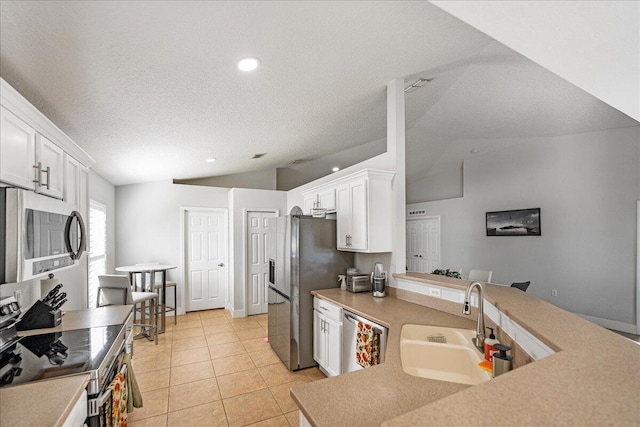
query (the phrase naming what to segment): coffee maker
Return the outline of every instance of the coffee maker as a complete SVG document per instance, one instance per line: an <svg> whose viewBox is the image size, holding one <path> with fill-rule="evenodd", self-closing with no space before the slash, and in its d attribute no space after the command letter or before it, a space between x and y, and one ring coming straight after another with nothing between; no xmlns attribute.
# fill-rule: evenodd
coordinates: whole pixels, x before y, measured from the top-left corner
<svg viewBox="0 0 640 427"><path fill-rule="evenodd" d="M371 279L373 294L373 296L378 298L385 297L387 295L385 290L387 274L383 271L383 267L382 263L375 263L374 270L371 274Z"/></svg>

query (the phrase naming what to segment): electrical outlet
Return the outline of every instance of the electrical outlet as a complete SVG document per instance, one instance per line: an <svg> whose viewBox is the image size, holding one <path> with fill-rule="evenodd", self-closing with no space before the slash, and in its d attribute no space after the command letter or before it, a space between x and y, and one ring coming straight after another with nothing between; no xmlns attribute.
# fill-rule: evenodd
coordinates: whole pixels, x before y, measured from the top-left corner
<svg viewBox="0 0 640 427"><path fill-rule="evenodd" d="M431 296L439 298L441 297L441 293L440 289L436 288L431 288L431 286L428 290L429 297L430 296Z"/></svg>
<svg viewBox="0 0 640 427"><path fill-rule="evenodd" d="M20 290L15 290L13 293L13 295L19 305L22 306L22 291Z"/></svg>
<svg viewBox="0 0 640 427"><path fill-rule="evenodd" d="M551 293L553 297L557 297L558 295L558 291L554 289Z"/></svg>

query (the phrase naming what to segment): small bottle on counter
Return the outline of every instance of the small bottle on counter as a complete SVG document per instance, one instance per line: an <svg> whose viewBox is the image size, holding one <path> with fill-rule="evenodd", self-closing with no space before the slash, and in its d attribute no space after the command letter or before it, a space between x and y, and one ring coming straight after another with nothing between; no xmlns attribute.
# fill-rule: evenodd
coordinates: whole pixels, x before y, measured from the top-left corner
<svg viewBox="0 0 640 427"><path fill-rule="evenodd" d="M499 352L493 353L493 376L494 378L498 376L511 370L513 357L507 354L511 347L501 344L495 344L495 349Z"/></svg>
<svg viewBox="0 0 640 427"><path fill-rule="evenodd" d="M486 327L486 329L491 330L490 334L484 341L484 356L486 361L492 361L493 353L497 351L494 346L499 343L494 334L494 328Z"/></svg>

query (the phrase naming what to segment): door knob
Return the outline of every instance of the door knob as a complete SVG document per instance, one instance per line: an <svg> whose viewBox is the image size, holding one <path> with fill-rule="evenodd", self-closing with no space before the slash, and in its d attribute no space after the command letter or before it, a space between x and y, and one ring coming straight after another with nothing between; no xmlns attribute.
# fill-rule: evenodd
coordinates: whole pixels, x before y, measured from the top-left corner
<svg viewBox="0 0 640 427"><path fill-rule="evenodd" d="M224 263L219 263L218 266L220 267L224 267Z"/></svg>

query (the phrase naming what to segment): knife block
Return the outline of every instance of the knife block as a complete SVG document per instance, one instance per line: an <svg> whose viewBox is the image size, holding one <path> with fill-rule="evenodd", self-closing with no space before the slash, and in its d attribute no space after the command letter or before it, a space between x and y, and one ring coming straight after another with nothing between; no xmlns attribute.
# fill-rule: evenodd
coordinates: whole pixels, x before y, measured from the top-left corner
<svg viewBox="0 0 640 427"><path fill-rule="evenodd" d="M62 317L61 310L53 310L52 307L39 300L31 306L16 325L17 330L22 331L36 329L51 328L60 325Z"/></svg>

